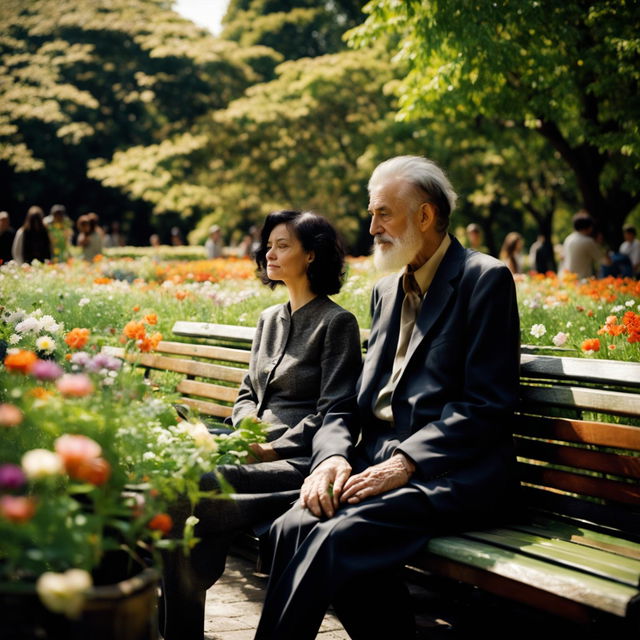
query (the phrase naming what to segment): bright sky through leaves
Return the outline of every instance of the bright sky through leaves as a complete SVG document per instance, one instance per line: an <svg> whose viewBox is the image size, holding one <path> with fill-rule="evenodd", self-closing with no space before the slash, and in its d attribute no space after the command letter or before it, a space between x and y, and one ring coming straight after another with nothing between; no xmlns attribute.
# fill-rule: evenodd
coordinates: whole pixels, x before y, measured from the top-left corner
<svg viewBox="0 0 640 640"><path fill-rule="evenodd" d="M221 29L221 20L225 13L228 5L229 0L176 0L174 7L175 11L215 34L219 33Z"/></svg>

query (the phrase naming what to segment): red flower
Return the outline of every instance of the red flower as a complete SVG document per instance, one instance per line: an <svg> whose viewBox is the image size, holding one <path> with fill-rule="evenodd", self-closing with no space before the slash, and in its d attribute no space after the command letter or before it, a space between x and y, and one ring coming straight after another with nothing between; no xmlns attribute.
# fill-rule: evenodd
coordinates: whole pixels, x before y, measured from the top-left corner
<svg viewBox="0 0 640 640"><path fill-rule="evenodd" d="M150 529L155 530L161 531L164 535L168 534L171 530L173 526L173 522L171 516L165 513L161 513L154 516L147 525Z"/></svg>

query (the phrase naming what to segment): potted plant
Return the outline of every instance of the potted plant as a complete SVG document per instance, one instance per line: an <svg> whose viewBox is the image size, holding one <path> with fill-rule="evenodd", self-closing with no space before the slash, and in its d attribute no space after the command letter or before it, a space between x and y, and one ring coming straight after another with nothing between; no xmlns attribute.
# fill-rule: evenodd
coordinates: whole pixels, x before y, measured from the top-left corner
<svg viewBox="0 0 640 640"><path fill-rule="evenodd" d="M249 443L265 439L259 423L246 423L230 436L212 436L202 423L181 422L171 404L176 398L149 384L135 367L98 351L100 344L85 327L67 331L51 317L36 311L5 313L3 322L13 328L0 372L0 595L4 615L0 619L0 637L40 638L83 637L139 640L156 637L155 610L160 550L176 544L193 545L193 519L189 519L183 535L167 537L173 526L168 506L185 494L194 502L201 496L198 485L202 473L214 470L217 464L243 462ZM123 337L128 349L151 350L161 336L146 333L156 319L150 316L127 324Z"/></svg>

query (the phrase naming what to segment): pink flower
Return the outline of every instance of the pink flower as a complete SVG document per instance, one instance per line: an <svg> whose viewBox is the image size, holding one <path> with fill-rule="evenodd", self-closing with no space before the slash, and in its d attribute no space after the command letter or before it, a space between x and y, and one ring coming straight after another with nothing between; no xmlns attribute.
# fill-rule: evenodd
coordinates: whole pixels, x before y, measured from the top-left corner
<svg viewBox="0 0 640 640"><path fill-rule="evenodd" d="M0 404L0 426L5 427L14 427L20 424L23 419L23 413L17 406L10 404Z"/></svg>
<svg viewBox="0 0 640 640"><path fill-rule="evenodd" d="M37 379L43 381L50 381L55 380L61 377L63 373L62 368L54 362L49 360L38 360L33 366L30 373Z"/></svg>
<svg viewBox="0 0 640 640"><path fill-rule="evenodd" d="M57 381L56 386L63 395L74 397L82 397L90 394L94 391L94 386L89 377L83 374L65 374Z"/></svg>
<svg viewBox="0 0 640 640"><path fill-rule="evenodd" d="M26 522L32 518L35 512L35 502L33 498L27 497L20 497L5 495L0 498L0 516L14 523L22 523Z"/></svg>
<svg viewBox="0 0 640 640"><path fill-rule="evenodd" d="M84 435L79 435L65 434L56 439L54 446L56 452L62 460L67 472L71 477L76 477L78 469L100 456L102 452L100 445L92 439Z"/></svg>
<svg viewBox="0 0 640 640"><path fill-rule="evenodd" d="M24 485L26 481L26 477L20 466L13 464L5 464L0 466L0 488L10 490L17 489Z"/></svg>

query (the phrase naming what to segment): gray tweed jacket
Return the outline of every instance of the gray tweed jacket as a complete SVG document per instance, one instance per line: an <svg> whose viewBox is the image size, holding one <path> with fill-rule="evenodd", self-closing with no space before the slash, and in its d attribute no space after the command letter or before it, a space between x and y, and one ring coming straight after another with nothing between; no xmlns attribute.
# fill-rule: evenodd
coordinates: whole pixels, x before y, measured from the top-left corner
<svg viewBox="0 0 640 640"><path fill-rule="evenodd" d="M325 414L335 403L355 393L355 387L361 368L361 348L358 325L354 316L325 296L319 296L291 314L289 303L269 307L261 314L253 344L249 371L242 384L233 410L232 421L235 427L245 416L255 415L271 426L269 438L275 451L283 458L310 456L312 438L322 423Z"/></svg>

